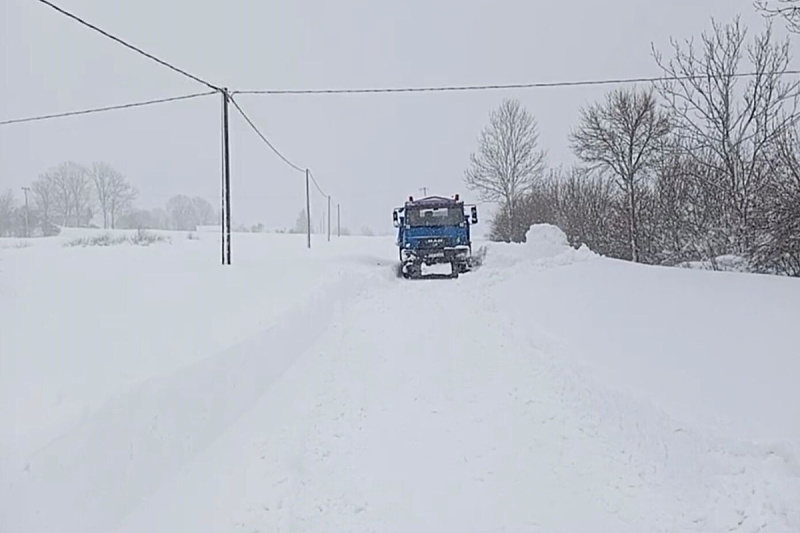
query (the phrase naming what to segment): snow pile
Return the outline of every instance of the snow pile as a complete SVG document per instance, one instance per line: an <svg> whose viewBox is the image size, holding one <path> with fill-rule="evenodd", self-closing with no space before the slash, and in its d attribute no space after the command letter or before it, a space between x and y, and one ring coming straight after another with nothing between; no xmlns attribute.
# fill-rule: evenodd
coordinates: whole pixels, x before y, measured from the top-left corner
<svg viewBox="0 0 800 533"><path fill-rule="evenodd" d="M484 263L491 268L486 275L493 278L500 278L504 280L510 275L520 275L522 271L535 271L589 261L600 257L583 244L577 249L569 245L566 234L556 226L548 224L539 224L531 226L526 234L525 244L515 244L492 242L487 244L488 252Z"/></svg>
<svg viewBox="0 0 800 533"><path fill-rule="evenodd" d="M751 271L750 264L746 258L732 255L717 256L714 260L698 261L689 261L680 263L676 266L686 268L704 270L709 270L746 273Z"/></svg>
<svg viewBox="0 0 800 533"><path fill-rule="evenodd" d="M558 226L547 224L532 225L526 234L526 252L529 258L537 261L541 264L546 264L552 266L564 265L587 260L597 257L589 248L584 245L577 249L570 246L566 235Z"/></svg>

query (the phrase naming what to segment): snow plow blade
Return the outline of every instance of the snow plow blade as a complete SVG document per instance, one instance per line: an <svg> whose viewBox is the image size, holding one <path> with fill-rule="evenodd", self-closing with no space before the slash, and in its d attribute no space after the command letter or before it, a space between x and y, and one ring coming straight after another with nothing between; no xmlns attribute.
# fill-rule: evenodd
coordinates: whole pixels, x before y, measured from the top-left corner
<svg viewBox="0 0 800 533"><path fill-rule="evenodd" d="M413 280L428 279L454 279L458 278L460 274L468 271L468 267L464 264L455 262L449 263L439 263L428 265L422 263L408 262L399 264L398 272L399 276L404 278Z"/></svg>

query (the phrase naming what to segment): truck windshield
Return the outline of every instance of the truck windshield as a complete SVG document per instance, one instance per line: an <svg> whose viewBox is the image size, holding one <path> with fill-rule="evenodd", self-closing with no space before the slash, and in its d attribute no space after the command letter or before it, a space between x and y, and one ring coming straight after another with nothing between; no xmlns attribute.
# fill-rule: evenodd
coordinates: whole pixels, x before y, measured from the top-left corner
<svg viewBox="0 0 800 533"><path fill-rule="evenodd" d="M426 226L452 226L461 224L464 220L463 208L459 206L457 207L416 208L407 209L407 220L409 225L413 227Z"/></svg>

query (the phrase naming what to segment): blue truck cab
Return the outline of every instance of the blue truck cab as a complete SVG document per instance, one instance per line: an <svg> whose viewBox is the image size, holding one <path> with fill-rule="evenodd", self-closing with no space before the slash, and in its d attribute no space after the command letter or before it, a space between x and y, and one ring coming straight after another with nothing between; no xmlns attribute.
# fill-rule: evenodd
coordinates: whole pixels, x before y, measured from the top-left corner
<svg viewBox="0 0 800 533"><path fill-rule="evenodd" d="M472 251L470 227L478 222L477 209L475 205L466 206L457 194L453 198L432 196L415 200L411 196L403 207L395 208L393 214L394 225L398 230L396 243L398 247L402 275L406 278L423 278L423 268L438 265L450 265L450 277L455 277L470 270ZM464 211L469 208L469 215Z"/></svg>

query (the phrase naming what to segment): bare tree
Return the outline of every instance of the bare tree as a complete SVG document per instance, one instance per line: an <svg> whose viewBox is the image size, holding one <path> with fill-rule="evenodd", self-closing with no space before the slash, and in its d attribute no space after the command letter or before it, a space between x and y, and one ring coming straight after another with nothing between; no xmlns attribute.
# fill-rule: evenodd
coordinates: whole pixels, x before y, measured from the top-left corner
<svg viewBox="0 0 800 533"><path fill-rule="evenodd" d="M169 229L170 225L170 219L168 214L165 208L155 208L150 211L150 215L153 229Z"/></svg>
<svg viewBox="0 0 800 533"><path fill-rule="evenodd" d="M103 228L114 228L118 214L125 209L130 208L137 195L137 191L127 182L122 174L106 163L94 163L90 172L103 218Z"/></svg>
<svg viewBox="0 0 800 533"><path fill-rule="evenodd" d="M192 207L195 219L196 225L209 225L214 224L217 220L215 216L215 212L213 206L206 200L200 197L194 197L192 200Z"/></svg>
<svg viewBox="0 0 800 533"><path fill-rule="evenodd" d="M196 228L191 200L188 196L182 195L177 195L172 197L167 201L166 210L169 217L171 228L177 230L195 230Z"/></svg>
<svg viewBox="0 0 800 533"><path fill-rule="evenodd" d="M305 208L303 208L298 215L294 225L292 229L292 233L303 234L307 233L308 227L308 219Z"/></svg>
<svg viewBox="0 0 800 533"><path fill-rule="evenodd" d="M610 257L623 258L628 248L625 233L617 231L617 213L615 209L616 200L612 183L584 169L576 167L567 175L552 185L552 202L556 207L556 225L564 231L573 247L584 244L597 252Z"/></svg>
<svg viewBox="0 0 800 533"><path fill-rule="evenodd" d="M533 224L555 224L558 216L558 210L555 201L559 184L562 178L560 169L551 169L547 176L538 181L530 190L515 202L515 212L512 218L508 204L504 203L500 205L498 210L492 218L490 225L489 238L494 241L509 242L525 242L528 231Z"/></svg>
<svg viewBox="0 0 800 533"><path fill-rule="evenodd" d="M747 45L746 32L737 18L733 23L722 26L713 21L713 32L703 34L701 50L696 50L691 41L682 45L672 41L674 57L666 62L656 51L656 59L666 76L680 78L659 85L659 91L674 114L686 155L694 160L695 177L714 189L716 198L721 199L724 205L721 221L731 253L745 254L752 244L754 226L753 219L762 197L761 193L772 177L769 162L775 144L797 120L798 81L787 82L784 75L789 65L789 42L774 44L770 25ZM754 73L744 84L740 75L745 72ZM745 56L748 64L742 65Z"/></svg>
<svg viewBox="0 0 800 533"><path fill-rule="evenodd" d="M620 258L626 257L629 250L624 224L624 216L621 224L617 208L618 199L613 182L581 167L574 167L565 172L560 169L553 170L531 192L521 199L518 205L518 217L522 222L521 226L545 223L556 225L566 234L571 245L578 246L585 244L595 251L607 256ZM504 235L498 233L504 231L506 212L502 207L491 224L490 237L494 240L507 240Z"/></svg>
<svg viewBox="0 0 800 533"><path fill-rule="evenodd" d="M605 102L593 105L581 111L580 123L570 136L573 151L584 163L612 177L625 198L628 238L631 259L635 262L640 261L639 208L637 204L637 194L642 182L655 166L664 149L664 141L670 132L670 122L667 114L659 110L655 97L650 91L630 90L616 90L607 95Z"/></svg>
<svg viewBox="0 0 800 533"><path fill-rule="evenodd" d="M758 235L753 248L752 259L753 266L762 271L782 273L800 277L800 136L795 129L786 134L778 144L775 156L772 160L772 171L776 177L765 191L765 202L757 217Z"/></svg>
<svg viewBox="0 0 800 533"><path fill-rule="evenodd" d="M165 230L170 228L170 220L166 212L163 208L156 208L151 210L132 210L120 215L116 225L122 229L160 229Z"/></svg>
<svg viewBox="0 0 800 533"><path fill-rule="evenodd" d="M69 193L75 218L75 225L79 227L88 226L93 216L92 211L93 201L93 197L91 193L91 183L87 169L77 165L69 175L67 180Z"/></svg>
<svg viewBox="0 0 800 533"><path fill-rule="evenodd" d="M31 188L34 196L34 202L40 213L44 223L50 223L50 218L56 202L57 186L52 172L46 172L38 177L33 183Z"/></svg>
<svg viewBox="0 0 800 533"><path fill-rule="evenodd" d="M53 204L56 213L62 220L64 226L74 225L79 226L88 222L86 219L91 209L92 199L90 183L87 170L82 166L72 162L65 162L47 173L52 180Z"/></svg>
<svg viewBox="0 0 800 533"><path fill-rule="evenodd" d="M707 165L698 164L696 160L707 160L710 155L694 154L690 157L679 144L673 147L660 162L654 176L651 202L646 211L650 216L650 223L647 230L652 252L649 258L655 263L672 265L687 261L712 260L723 252L728 243L722 225L723 205L716 190L709 185L715 178L703 175L708 172L716 172Z"/></svg>
<svg viewBox="0 0 800 533"><path fill-rule="evenodd" d="M166 205L166 211L169 218L172 229L179 230L195 230L198 225L207 225L215 223L215 215L213 206L203 198L197 197L193 198L183 195L176 195L169 199Z"/></svg>
<svg viewBox="0 0 800 533"><path fill-rule="evenodd" d="M69 226L72 213L72 206L69 185L69 175L73 168L71 163L63 163L51 171L54 189L54 205L56 213L60 218L63 226Z"/></svg>
<svg viewBox="0 0 800 533"><path fill-rule="evenodd" d="M13 191L7 188L6 192L0 193L0 237L12 235L14 226L15 226L14 220L16 201Z"/></svg>
<svg viewBox="0 0 800 533"><path fill-rule="evenodd" d="M767 18L772 18L779 17L784 19L787 23L789 30L795 33L800 33L800 0L756 0L755 5L758 10Z"/></svg>
<svg viewBox="0 0 800 533"><path fill-rule="evenodd" d="M537 124L534 118L517 100L507 99L490 116L490 124L483 129L480 137L478 153L472 153L470 157L470 167L465 173L466 184L472 190L478 191L481 199L488 202L500 203L507 214L507 218L513 226L517 218L517 204L533 187L541 178L544 172L546 153L539 149L539 137ZM513 231L512 225L505 233L510 235Z"/></svg>
<svg viewBox="0 0 800 533"><path fill-rule="evenodd" d="M109 225L108 219L109 209L110 183L113 175L118 172L106 163L93 163L90 172L91 178L94 185L99 206L103 216L103 228L106 229Z"/></svg>
<svg viewBox="0 0 800 533"><path fill-rule="evenodd" d="M111 228L115 228L118 216L132 207L134 202L138 195L138 191L133 186L129 184L121 174L117 174L112 177L110 184L108 208Z"/></svg>

